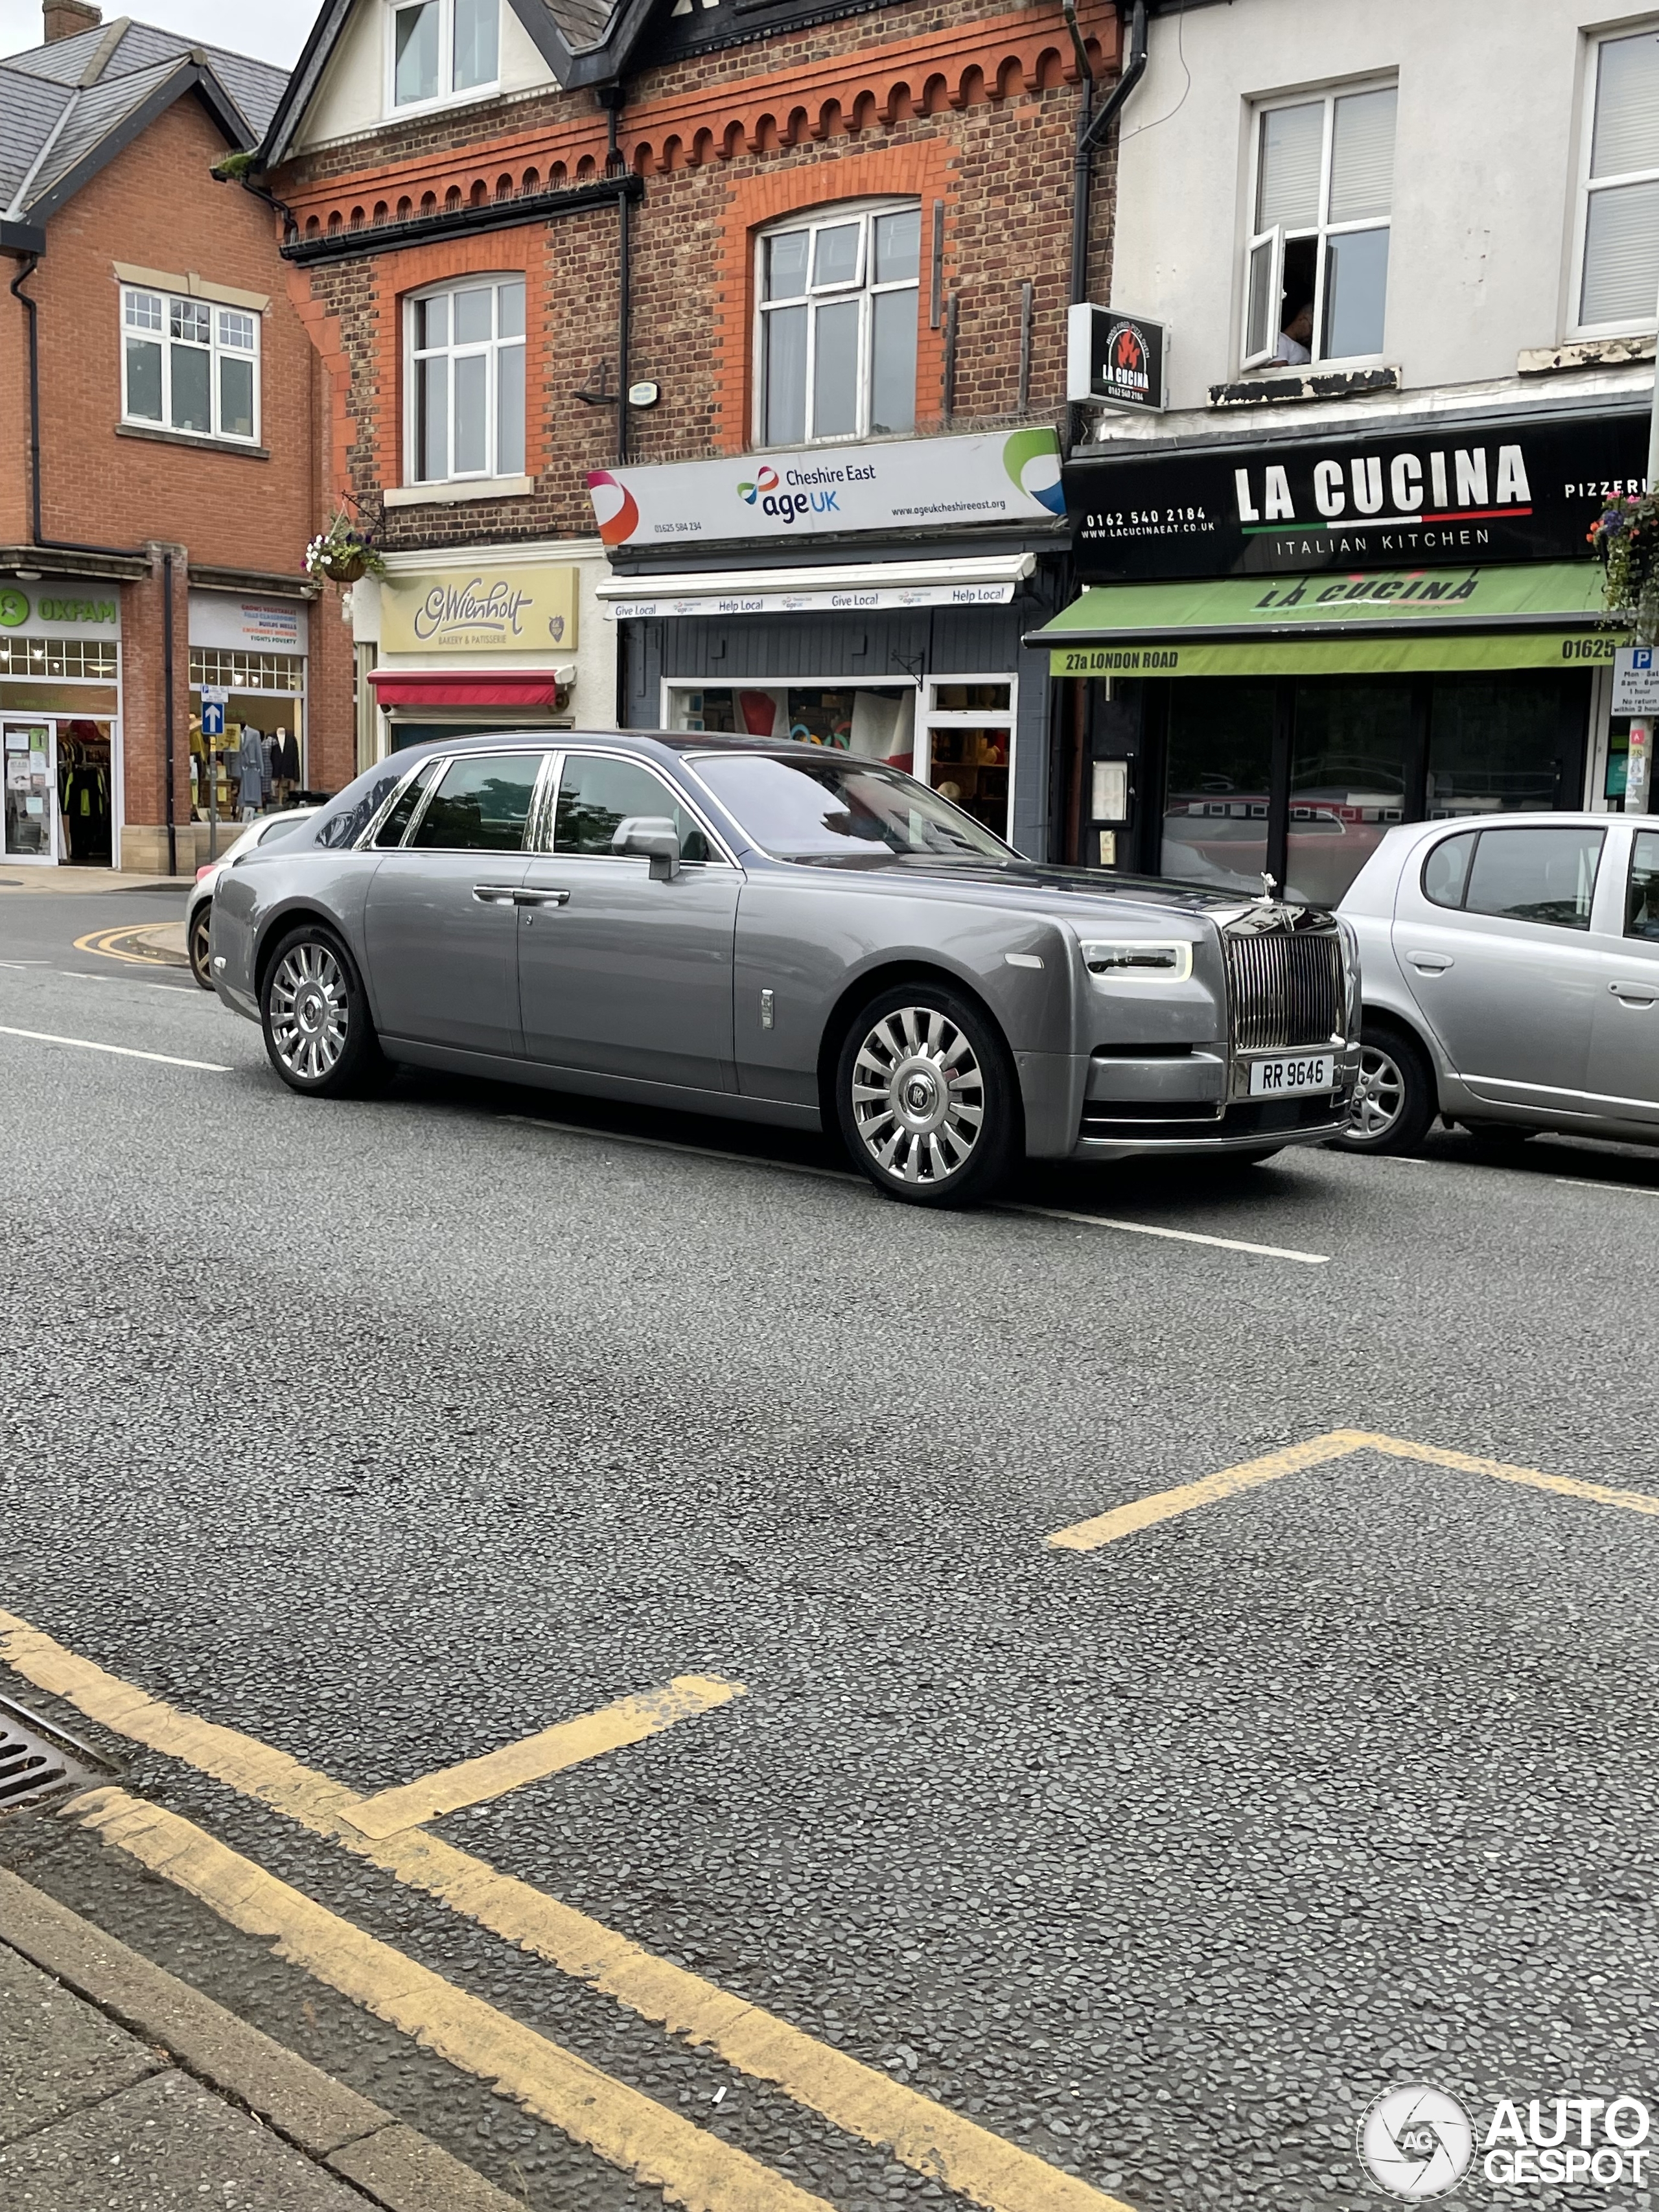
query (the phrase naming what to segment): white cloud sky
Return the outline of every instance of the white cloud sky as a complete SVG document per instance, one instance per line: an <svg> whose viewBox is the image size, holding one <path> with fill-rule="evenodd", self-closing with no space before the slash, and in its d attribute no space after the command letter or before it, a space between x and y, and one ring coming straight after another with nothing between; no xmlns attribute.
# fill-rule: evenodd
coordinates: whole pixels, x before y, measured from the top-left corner
<svg viewBox="0 0 1659 2212"><path fill-rule="evenodd" d="M104 0L106 21L124 14L207 43L244 52L284 67L292 67L319 10L319 0ZM0 0L0 53L10 53L42 43L42 13L39 0Z"/></svg>

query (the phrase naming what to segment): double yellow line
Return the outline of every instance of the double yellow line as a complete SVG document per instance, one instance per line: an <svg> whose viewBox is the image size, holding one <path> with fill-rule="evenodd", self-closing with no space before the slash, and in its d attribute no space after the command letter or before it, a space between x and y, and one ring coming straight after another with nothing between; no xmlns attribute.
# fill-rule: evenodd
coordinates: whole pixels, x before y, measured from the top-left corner
<svg viewBox="0 0 1659 2212"><path fill-rule="evenodd" d="M1116 2201L771 2014L655 1955L579 1911L413 1825L380 1833L392 1798L416 1814L430 1784L368 1799L256 1739L189 1715L113 1677L15 1616L0 1611L0 1661L94 1721L228 1785L550 1964L641 2018L697 2045L989 2212L1128 2212ZM493 2081L538 2115L691 2212L830 2212L828 2208L750 2156L595 2069L343 1921L185 1820L112 1789L85 1794L69 1808L111 1844L206 1902L233 1924L276 1942L288 1958L470 2072Z"/></svg>

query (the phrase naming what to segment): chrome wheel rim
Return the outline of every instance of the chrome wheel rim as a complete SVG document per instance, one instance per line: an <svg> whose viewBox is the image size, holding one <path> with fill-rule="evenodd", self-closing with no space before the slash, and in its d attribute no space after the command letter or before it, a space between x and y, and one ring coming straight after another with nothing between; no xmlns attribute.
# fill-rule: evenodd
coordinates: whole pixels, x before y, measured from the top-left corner
<svg viewBox="0 0 1659 2212"><path fill-rule="evenodd" d="M271 980L270 994L270 1029L276 1053L284 1067L305 1081L316 1081L328 1075L338 1063L347 1042L349 1014L345 981L340 964L325 945L313 942L295 946L283 956Z"/></svg>
<svg viewBox="0 0 1659 2212"><path fill-rule="evenodd" d="M1352 1136L1374 1141L1387 1135L1398 1121L1406 1103L1406 1079L1399 1063L1385 1051L1375 1046L1362 1047L1359 1073L1352 1103L1349 1126Z"/></svg>
<svg viewBox="0 0 1659 2212"><path fill-rule="evenodd" d="M889 1178L919 1186L940 1185L964 1169L980 1138L986 1108L983 1075L967 1036L950 1018L932 1007L905 1007L884 1015L868 1030L855 1057L852 1075L851 1110L859 1137L872 1163Z"/></svg>

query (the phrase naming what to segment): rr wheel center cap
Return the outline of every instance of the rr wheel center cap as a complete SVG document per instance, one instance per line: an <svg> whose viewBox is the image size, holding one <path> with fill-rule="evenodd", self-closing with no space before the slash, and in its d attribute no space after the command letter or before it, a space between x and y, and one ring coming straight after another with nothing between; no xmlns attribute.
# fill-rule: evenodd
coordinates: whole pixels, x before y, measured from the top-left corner
<svg viewBox="0 0 1659 2212"><path fill-rule="evenodd" d="M313 988L307 990L301 994L295 1007L295 1018L299 1026L307 1035L314 1034L325 1026L327 1019L327 1007L322 994Z"/></svg>
<svg viewBox="0 0 1659 2212"><path fill-rule="evenodd" d="M922 1134L936 1127L944 1121L949 1103L949 1091L939 1070L930 1060L911 1059L902 1061L894 1072L890 1088L896 1111L906 1127Z"/></svg>

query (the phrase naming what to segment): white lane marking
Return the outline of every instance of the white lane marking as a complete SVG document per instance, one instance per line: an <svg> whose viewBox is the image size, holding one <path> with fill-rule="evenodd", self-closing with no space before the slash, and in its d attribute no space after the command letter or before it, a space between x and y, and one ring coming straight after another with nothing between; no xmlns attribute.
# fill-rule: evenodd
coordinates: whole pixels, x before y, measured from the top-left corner
<svg viewBox="0 0 1659 2212"><path fill-rule="evenodd" d="M97 1041L81 1039L0 1024L0 1035L103 1053L203 1072L232 1073L235 1070L227 1065L206 1062Z"/></svg>
<svg viewBox="0 0 1659 2212"><path fill-rule="evenodd" d="M1613 1182L1577 1176L1569 1172L1550 1173L1542 1168L1510 1167L1493 1162L1409 1158L1379 1155L1378 1164L1425 1168L1483 1177L1505 1174L1523 1179L1534 1186L1547 1188L1601 1190L1624 1195L1659 1197L1659 1186Z"/></svg>
<svg viewBox="0 0 1659 2212"><path fill-rule="evenodd" d="M500 1115L501 1121L605 1141L679 1153L724 1163L842 1182L869 1191L865 1178L853 1172L726 1152L521 1115ZM1330 1256L1207 1235L1048 1208L1009 1203L995 1205L988 1210L1073 1222L1094 1227L1217 1247L1308 1264L1328 1264Z"/></svg>
<svg viewBox="0 0 1659 2212"><path fill-rule="evenodd" d="M568 1124L546 1118L523 1115L504 1115L498 1117L503 1122L551 1130L556 1133L642 1148L670 1152L744 1167L768 1169L821 1179L836 1180L869 1188L863 1177L847 1170L836 1170L809 1164L747 1155L586 1126Z"/></svg>
<svg viewBox="0 0 1659 2212"><path fill-rule="evenodd" d="M47 961L21 960L0 960L0 968L21 969L51 965Z"/></svg>
<svg viewBox="0 0 1659 2212"><path fill-rule="evenodd" d="M1330 1255L1211 1235L1052 1208L1008 1203L996 1206L996 1211L1075 1223L1091 1227L1209 1246L1310 1265L1328 1264Z"/></svg>

